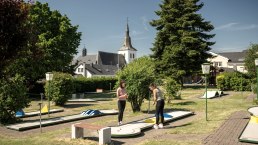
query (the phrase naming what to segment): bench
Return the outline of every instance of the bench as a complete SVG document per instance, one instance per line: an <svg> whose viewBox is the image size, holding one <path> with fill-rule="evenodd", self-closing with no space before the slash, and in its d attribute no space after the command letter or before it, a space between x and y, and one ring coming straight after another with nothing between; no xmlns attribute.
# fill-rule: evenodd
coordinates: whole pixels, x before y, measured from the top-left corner
<svg viewBox="0 0 258 145"><path fill-rule="evenodd" d="M96 130L99 131L99 144L102 144L100 145L111 143L111 128L109 127L100 126L87 123L76 123L78 124L73 124L72 127L72 138L74 139L79 138L83 138L84 134L84 129Z"/></svg>

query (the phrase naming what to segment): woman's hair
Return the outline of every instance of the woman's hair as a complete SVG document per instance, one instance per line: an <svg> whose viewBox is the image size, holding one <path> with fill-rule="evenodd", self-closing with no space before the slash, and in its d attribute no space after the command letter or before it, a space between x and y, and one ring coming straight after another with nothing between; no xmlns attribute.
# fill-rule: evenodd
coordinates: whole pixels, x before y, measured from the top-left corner
<svg viewBox="0 0 258 145"><path fill-rule="evenodd" d="M152 83L148 86L151 87L152 87L156 88L156 84Z"/></svg>
<svg viewBox="0 0 258 145"><path fill-rule="evenodd" d="M121 80L119 84L120 88L124 88L122 84L126 82L123 80Z"/></svg>

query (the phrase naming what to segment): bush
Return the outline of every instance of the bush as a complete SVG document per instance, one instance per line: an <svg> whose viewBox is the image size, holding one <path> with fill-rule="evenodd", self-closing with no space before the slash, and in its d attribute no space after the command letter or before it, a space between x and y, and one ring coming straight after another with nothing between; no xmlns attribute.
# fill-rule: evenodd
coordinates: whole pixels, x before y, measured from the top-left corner
<svg viewBox="0 0 258 145"><path fill-rule="evenodd" d="M181 94L178 93L181 88L181 85L178 83L172 78L167 78L165 81L165 85L166 95L167 97L166 98L168 103L171 103L169 102L173 99L181 99Z"/></svg>
<svg viewBox="0 0 258 145"><path fill-rule="evenodd" d="M219 89L223 90L227 90L242 91L240 90L247 91L251 91L251 80L247 75L239 73L240 72L226 72L221 74L216 77L217 87Z"/></svg>
<svg viewBox="0 0 258 145"><path fill-rule="evenodd" d="M139 111L141 110L141 106L144 99L148 99L149 93L149 89L148 87L151 82L154 82L154 68L152 60L148 57L142 57L135 60L129 64L122 70L117 73L118 79L119 80L125 80L126 82L126 88L128 96L128 100L131 104L131 105L133 112Z"/></svg>
<svg viewBox="0 0 258 145"><path fill-rule="evenodd" d="M91 92L95 92L97 88L103 89L104 90L108 90L113 89L117 81L117 78L107 77L92 77L94 78L78 77L80 78L75 78L74 81L75 92L78 93Z"/></svg>
<svg viewBox="0 0 258 145"><path fill-rule="evenodd" d="M24 83L24 77L19 76L21 75L16 75L16 76L9 79L6 79L0 80L0 122L4 124L7 123L12 123L15 121L16 121L15 113L19 110L23 108L28 107L29 103L29 100L27 96L26 95L26 86Z"/></svg>
<svg viewBox="0 0 258 145"><path fill-rule="evenodd" d="M49 97L51 101L55 102L55 104L61 106L65 104L70 97L71 99L71 94L75 92L74 91L73 79L72 75L64 73L56 72L55 71L52 81L46 83L45 86L45 93L48 99ZM50 97L49 95L50 93Z"/></svg>

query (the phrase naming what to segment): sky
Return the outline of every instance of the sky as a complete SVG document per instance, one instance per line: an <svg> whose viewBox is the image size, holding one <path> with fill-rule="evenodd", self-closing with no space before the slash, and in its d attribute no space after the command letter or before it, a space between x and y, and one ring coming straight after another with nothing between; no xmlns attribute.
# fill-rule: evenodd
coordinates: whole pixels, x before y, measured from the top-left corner
<svg viewBox="0 0 258 145"><path fill-rule="evenodd" d="M159 4L161 4L163 0L37 0L42 3L48 3L51 10L57 10L61 13L67 15L71 21L72 25L79 25L78 31L82 33L80 46L77 48L78 52L77 56L81 55L82 49L85 45L87 49L88 54L95 54L99 51L113 52L116 53L123 43L125 35L125 30L128 17L128 21L130 34L133 47L137 49L137 53L138 57L151 54L152 53L150 49L153 45L157 32L154 27L150 26L149 22L159 18L154 12L160 9ZM258 43L258 16L257 18L258 10L257 8L258 4L258 0L199 0L205 4L199 12L206 21L210 21L215 28L215 29L209 33L217 35L210 41L214 41L217 43L212 46L212 52L238 52L247 49L252 43Z"/></svg>

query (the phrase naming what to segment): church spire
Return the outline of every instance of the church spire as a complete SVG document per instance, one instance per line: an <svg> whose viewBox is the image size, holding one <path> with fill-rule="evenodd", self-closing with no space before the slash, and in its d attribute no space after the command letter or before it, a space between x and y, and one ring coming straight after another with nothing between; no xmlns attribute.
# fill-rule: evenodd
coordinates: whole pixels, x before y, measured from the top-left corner
<svg viewBox="0 0 258 145"><path fill-rule="evenodd" d="M129 34L129 30L128 19L127 17L126 33L123 46L119 49L120 51L127 50L137 51L135 48L134 49L131 43L131 39Z"/></svg>
<svg viewBox="0 0 258 145"><path fill-rule="evenodd" d="M82 51L82 55L83 57L87 55L87 50L85 46L85 45L84 43L84 47Z"/></svg>

